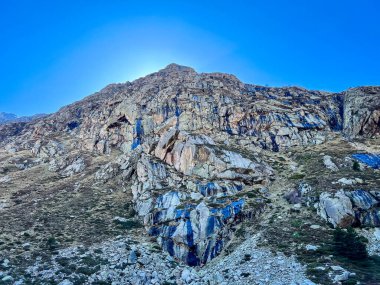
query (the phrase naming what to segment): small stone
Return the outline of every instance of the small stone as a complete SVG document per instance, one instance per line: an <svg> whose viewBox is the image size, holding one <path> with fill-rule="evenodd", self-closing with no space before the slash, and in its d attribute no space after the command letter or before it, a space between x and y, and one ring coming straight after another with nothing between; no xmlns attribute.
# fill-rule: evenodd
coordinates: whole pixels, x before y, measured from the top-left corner
<svg viewBox="0 0 380 285"><path fill-rule="evenodd" d="M8 268L9 266L9 262L11 262L7 259L4 259L2 265L3 267Z"/></svg>
<svg viewBox="0 0 380 285"><path fill-rule="evenodd" d="M182 280L186 282L187 283L188 283L192 280L190 271L187 268L182 271L181 276Z"/></svg>
<svg viewBox="0 0 380 285"><path fill-rule="evenodd" d="M299 203L295 204L293 206L294 209L298 210L303 206Z"/></svg>
<svg viewBox="0 0 380 285"><path fill-rule="evenodd" d="M70 280L66 279L62 281L58 284L61 285L73 285L73 284Z"/></svg>
<svg viewBox="0 0 380 285"><path fill-rule="evenodd" d="M129 263L134 264L137 262L137 255L135 250L132 250L129 255L128 260Z"/></svg>
<svg viewBox="0 0 380 285"><path fill-rule="evenodd" d="M13 281L13 277L8 275L4 277L1 279L3 282L9 282Z"/></svg>
<svg viewBox="0 0 380 285"><path fill-rule="evenodd" d="M305 246L306 250L311 251L316 251L319 247L320 246L311 245L309 244Z"/></svg>

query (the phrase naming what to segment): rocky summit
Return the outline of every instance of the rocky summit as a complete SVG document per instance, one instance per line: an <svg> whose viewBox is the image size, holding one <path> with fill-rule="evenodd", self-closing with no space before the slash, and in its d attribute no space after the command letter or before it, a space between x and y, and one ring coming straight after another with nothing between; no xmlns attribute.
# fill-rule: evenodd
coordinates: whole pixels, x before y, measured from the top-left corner
<svg viewBox="0 0 380 285"><path fill-rule="evenodd" d="M339 93L312 91L297 87L274 88L243 83L233 75L221 73L198 73L190 67L171 64L162 70L131 82L110 85L92 95L61 109L56 113L26 121L9 122L0 125L0 284L330 284L380 284L380 91L380 87L373 86L353 88Z"/></svg>

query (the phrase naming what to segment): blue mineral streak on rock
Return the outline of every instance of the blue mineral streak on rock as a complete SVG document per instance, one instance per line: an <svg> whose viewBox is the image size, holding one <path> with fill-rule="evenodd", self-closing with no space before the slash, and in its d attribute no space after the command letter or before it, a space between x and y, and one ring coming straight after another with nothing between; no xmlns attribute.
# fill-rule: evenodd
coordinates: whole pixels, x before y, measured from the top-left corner
<svg viewBox="0 0 380 285"><path fill-rule="evenodd" d="M179 200L179 193L176 191L170 191L172 192L167 192L166 194L158 196L156 200L156 208L164 208L164 198L170 198L170 200L174 200L172 199L175 198ZM157 168L158 166L157 164L153 164L153 168ZM171 206L170 204L169 206Z"/></svg>
<svg viewBox="0 0 380 285"><path fill-rule="evenodd" d="M72 130L78 127L79 125L79 123L75 121L68 123L67 125L70 131L71 130Z"/></svg>
<svg viewBox="0 0 380 285"><path fill-rule="evenodd" d="M216 182L209 182L205 184L200 184L198 181L197 185L197 189L203 196L207 197L215 195L219 193L225 193L226 196L228 191L233 193L241 191L244 187L240 184L236 184L234 183L221 186Z"/></svg>
<svg viewBox="0 0 380 285"><path fill-rule="evenodd" d="M235 215L241 212L242 209L244 205L245 200L244 199L240 199L240 200L233 202L232 201L232 205L234 210Z"/></svg>
<svg viewBox="0 0 380 285"><path fill-rule="evenodd" d="M139 146L142 142L142 137L144 134L142 123L142 119L140 118L136 120L134 131L134 137L131 148L133 150Z"/></svg>
<svg viewBox="0 0 380 285"><path fill-rule="evenodd" d="M328 120L330 126L333 131L341 131L343 128L343 124L341 123L342 121L340 117L339 119L340 114L331 109L328 109L327 112L329 118L329 122Z"/></svg>
<svg viewBox="0 0 380 285"><path fill-rule="evenodd" d="M240 199L229 204L223 207L218 208L208 206L211 214L207 218L205 226L205 236L207 240L207 245L203 252L198 252L197 244L194 239L195 235L193 227L199 228L200 225L195 221L193 226L190 216L190 212L195 208L195 205L185 205L185 209L176 209L175 215L177 222L182 222L183 227L178 232L178 227L179 223L175 225L169 225L167 221L163 221L166 217L167 213L166 209L158 211L152 214L151 222L153 223L148 231L151 236L160 237L162 248L172 256L178 257L191 266L196 266L206 262L219 254L223 248L224 242L221 229L229 225L233 221L232 219L241 212L244 204L244 199ZM173 239L174 233L179 234L181 242L177 244ZM214 201L221 205L229 201L224 198ZM210 182L203 186L211 188L215 186L214 182ZM232 187L241 189L242 185L232 185ZM159 205L162 198L158 198ZM173 195L177 192L172 191Z"/></svg>
<svg viewBox="0 0 380 285"><path fill-rule="evenodd" d="M277 152L279 152L279 146L276 141L276 138L274 134L270 134L270 136L272 144L272 151Z"/></svg>
<svg viewBox="0 0 380 285"><path fill-rule="evenodd" d="M294 124L289 117L288 114L285 114L284 116L288 127L294 127Z"/></svg>
<svg viewBox="0 0 380 285"><path fill-rule="evenodd" d="M176 106L175 114L177 117L180 116L180 115L182 112L180 108L181 107Z"/></svg>
<svg viewBox="0 0 380 285"><path fill-rule="evenodd" d="M208 219L206 229L206 236L211 236L214 232L215 223L216 217L214 216L210 216Z"/></svg>
<svg viewBox="0 0 380 285"><path fill-rule="evenodd" d="M216 183L212 182L209 182L205 185L198 184L198 190L202 195L206 197L209 196L216 194L218 190L218 185Z"/></svg>
<svg viewBox="0 0 380 285"><path fill-rule="evenodd" d="M361 224L361 226L366 227L379 227L380 225L380 209L374 209L363 213L359 212L355 214L358 216L359 216L359 220Z"/></svg>
<svg viewBox="0 0 380 285"><path fill-rule="evenodd" d="M161 231L160 232L160 228L156 227L150 227L148 231L148 235L153 236L157 236L159 235Z"/></svg>
<svg viewBox="0 0 380 285"><path fill-rule="evenodd" d="M301 115L302 114L298 114L301 125L302 123L303 128L307 129L311 129L315 127L314 124L309 123L306 119L306 117Z"/></svg>
<svg viewBox="0 0 380 285"><path fill-rule="evenodd" d="M190 248L191 247L194 245L193 234L192 226L190 220L187 220L186 223L186 228L187 232L186 237L187 244Z"/></svg>
<svg viewBox="0 0 380 285"><path fill-rule="evenodd" d="M132 150L136 149L140 144L141 146L141 139L139 138L134 138L133 141L131 148Z"/></svg>
<svg viewBox="0 0 380 285"><path fill-rule="evenodd" d="M211 245L212 241L209 241L202 257L202 263L204 264L206 263L208 258L210 254Z"/></svg>
<svg viewBox="0 0 380 285"><path fill-rule="evenodd" d="M171 239L165 239L163 243L163 249L167 251L171 256L174 256L175 255L174 246L174 241Z"/></svg>
<svg viewBox="0 0 380 285"><path fill-rule="evenodd" d="M379 169L380 167L380 155L374 154L368 154L361 153L357 154L353 154L352 157L356 160L360 162L365 164L374 169Z"/></svg>
<svg viewBox="0 0 380 285"><path fill-rule="evenodd" d="M187 258L186 263L191 266L196 266L200 264L200 260L199 259L195 254L196 249L194 250L189 251Z"/></svg>
<svg viewBox="0 0 380 285"><path fill-rule="evenodd" d="M189 219L190 217L190 211L196 206L191 205L187 205L186 204L185 209L176 209L176 212L175 219L183 218L184 219Z"/></svg>
<svg viewBox="0 0 380 285"><path fill-rule="evenodd" d="M212 250L210 255L211 259L215 258L221 251L223 248L223 240L219 239L221 240L217 240L215 245Z"/></svg>
<svg viewBox="0 0 380 285"><path fill-rule="evenodd" d="M232 207L229 205L227 206L221 210L224 220L226 220L231 217L232 212L231 214Z"/></svg>
<svg viewBox="0 0 380 285"><path fill-rule="evenodd" d="M349 195L353 201L354 205L362 209L369 209L373 207L374 205L378 204L378 201L370 194L366 191L359 189L360 190L356 190L349 193Z"/></svg>
<svg viewBox="0 0 380 285"><path fill-rule="evenodd" d="M221 212L222 216L223 216L223 220L226 220L232 217L238 215L236 214L240 213L244 204L244 199L240 199L240 200L232 202L231 204L226 206L226 207L219 209L214 209L215 212ZM211 212L213 212L212 209Z"/></svg>

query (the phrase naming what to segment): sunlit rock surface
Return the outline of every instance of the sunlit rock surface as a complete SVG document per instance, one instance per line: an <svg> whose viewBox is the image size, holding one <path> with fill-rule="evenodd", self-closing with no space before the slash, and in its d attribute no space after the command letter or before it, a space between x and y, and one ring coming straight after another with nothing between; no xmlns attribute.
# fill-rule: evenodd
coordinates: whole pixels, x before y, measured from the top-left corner
<svg viewBox="0 0 380 285"><path fill-rule="evenodd" d="M33 228L33 233L52 227L59 238L61 230L71 234L64 240L69 240L89 224L97 228L91 234L91 241L99 236L95 232L102 230L108 234L118 226L136 226L141 234L170 255L173 260L192 266L203 266L246 238L245 225L260 225L260 231L276 223L275 233L264 242L270 243L282 238L289 227L295 236L304 228L311 229L307 223L286 220L291 214L304 215L315 203L319 216L313 212L312 219L323 219L337 227L379 227L379 206L380 196L376 178L380 164L379 152L373 145L378 141L370 141L366 150L349 146L347 141L358 138L364 140L375 139L379 134L379 87L360 87L340 93L312 91L297 87L274 88L243 83L233 75L218 73L198 73L191 68L172 64L162 70L131 82L110 85L93 95L61 109L57 113L26 122L0 125L0 171L2 232L7 234L5 240L13 236L13 227L22 232L26 228ZM51 243L56 247L53 237L44 236L40 244ZM335 143L339 146L333 150L323 147ZM80 216L91 220L87 224L81 223ZM353 170L354 161L359 163L361 169ZM130 260L134 262L139 258L131 253ZM285 240L280 245L295 244ZM10 225L12 218L18 226ZM296 229L291 227L299 223ZM242 260L233 260L237 264Z"/></svg>

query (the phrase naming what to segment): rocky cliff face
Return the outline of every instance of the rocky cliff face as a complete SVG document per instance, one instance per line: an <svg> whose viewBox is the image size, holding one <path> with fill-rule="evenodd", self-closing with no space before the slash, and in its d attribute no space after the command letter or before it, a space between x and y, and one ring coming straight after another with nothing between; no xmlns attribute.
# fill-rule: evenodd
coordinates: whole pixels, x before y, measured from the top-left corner
<svg viewBox="0 0 380 285"><path fill-rule="evenodd" d="M323 143L328 132L341 130L343 123L343 96L293 87L287 88L273 88L244 84L232 75L216 73L206 74L197 74L193 69L176 65L171 65L158 72L130 83L110 85L98 93L63 109L36 124L28 125L22 133L29 138L37 138L57 131L75 133L81 140L82 147L102 153L108 153L113 146L128 151L143 143L149 144L150 139L157 136L157 128L174 126L183 131L209 134L215 141L224 142L228 139L238 139L241 145L255 146L275 151L293 146Z"/></svg>
<svg viewBox="0 0 380 285"><path fill-rule="evenodd" d="M378 136L380 133L380 87L362 87L350 89L345 92L344 113L344 134L351 138L360 136L371 137Z"/></svg>
<svg viewBox="0 0 380 285"><path fill-rule="evenodd" d="M363 87L336 94L293 87L275 88L244 84L233 75L218 73L197 73L192 68L171 64L164 69L132 82L110 85L97 93L62 109L56 113L30 122L20 122L0 126L0 153L4 163L0 165L0 184L6 194L0 205L0 211L6 211L3 218L14 215L11 209L17 209L19 215L26 215L26 208L36 215L42 211L24 203L24 197L40 197L47 188L57 185L65 190L84 191L91 197L115 192L117 199L107 209L112 213L130 214L129 218L117 217L111 222L125 226L142 224L144 231L138 234L149 237L177 261L193 266L203 266L232 246L241 239L243 227L248 224L255 225L268 218L272 225L280 217L277 199L292 187L297 188L286 195L286 199L295 206L282 214L283 218L299 211L300 207L313 207L315 202L321 217L335 226L358 225L378 227L378 198L375 189L335 189L332 183L317 188L312 182L300 181L307 171L318 171L318 163L325 164L329 173L340 173L341 169L350 169L353 161L369 156L377 158L377 150L370 149L370 154L347 151L345 160L336 165L334 155L323 152L315 161L312 155L330 143L344 138L367 137L376 138L379 134L379 87ZM118 203L130 203L122 211L115 208ZM306 149L309 157L299 160L300 154ZM317 189L332 189L326 193L315 193ZM365 170L367 158L358 165ZM319 179L322 184L330 174L326 174L325 179ZM372 205L362 204L368 202L370 196ZM22 228L24 219L18 219ZM309 173L305 180L316 174ZM342 146L349 142L341 141ZM122 189L124 194L117 194ZM64 226L71 229L71 224Z"/></svg>
<svg viewBox="0 0 380 285"><path fill-rule="evenodd" d="M77 148L101 154L110 154L113 149L119 149L129 157L137 157L131 164L135 209L142 218L149 234L156 237L160 245L172 255L192 265L202 264L218 255L231 236L230 228L245 219L253 219L264 207L259 198L251 202L243 198L248 194L266 186L274 172L260 157L257 148L276 152L297 145L319 144L325 141L330 133L341 130L343 122L342 113L343 96L297 88L271 88L245 84L232 75L217 73L199 74L190 68L173 64L160 71L130 83L110 85L98 93L63 109L57 113L36 122L3 128L4 137L1 142L8 149L18 150L29 149L36 155L44 157L49 163L51 170L60 172L62 177L66 177L83 171L85 164L80 154L68 155L71 149ZM254 152L248 156L232 150L238 146ZM71 145L64 146L61 135L67 135L73 139ZM58 140L50 140L53 135Z"/></svg>

